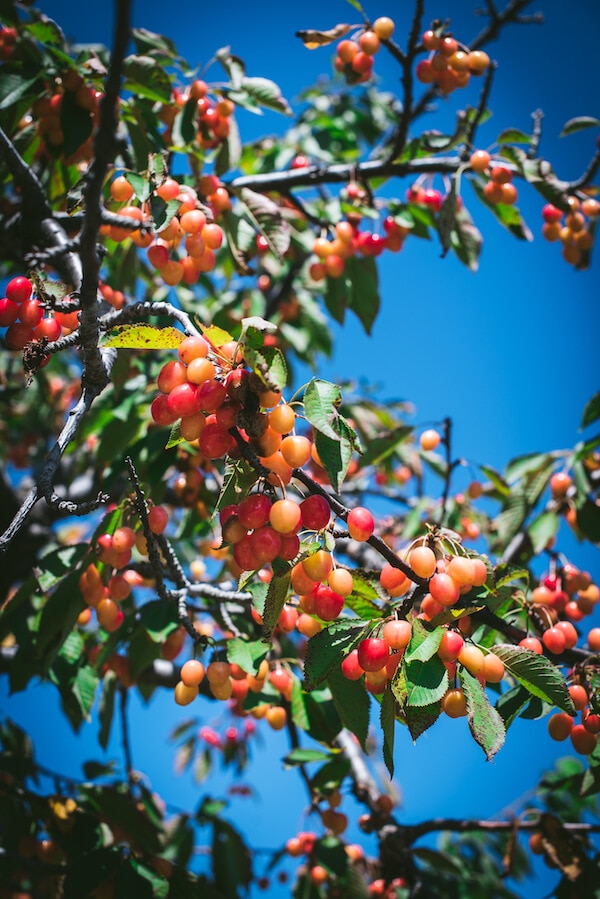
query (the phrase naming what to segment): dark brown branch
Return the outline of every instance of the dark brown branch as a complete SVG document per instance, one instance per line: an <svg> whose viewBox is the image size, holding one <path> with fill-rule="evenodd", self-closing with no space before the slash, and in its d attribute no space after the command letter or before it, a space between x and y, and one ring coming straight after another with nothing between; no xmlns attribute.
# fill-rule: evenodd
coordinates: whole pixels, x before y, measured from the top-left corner
<svg viewBox="0 0 600 899"><path fill-rule="evenodd" d="M391 148L386 156L388 162L394 160L401 152L406 142L409 128L412 118L413 96L413 63L420 49L420 35L422 28L422 20L424 9L423 0L416 0L414 17L412 23L406 52L401 60L402 67L403 107L398 126Z"/></svg>
<svg viewBox="0 0 600 899"><path fill-rule="evenodd" d="M123 748L128 786L130 791L133 785L134 780L133 765L130 740L127 713L128 688L122 684L119 687L120 715Z"/></svg>

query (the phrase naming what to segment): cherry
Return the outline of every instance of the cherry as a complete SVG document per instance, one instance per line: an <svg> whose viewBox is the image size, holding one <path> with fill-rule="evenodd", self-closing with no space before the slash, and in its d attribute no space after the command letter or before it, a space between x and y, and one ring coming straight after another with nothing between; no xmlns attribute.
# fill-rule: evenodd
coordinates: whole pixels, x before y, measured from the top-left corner
<svg viewBox="0 0 600 899"><path fill-rule="evenodd" d="M349 535L353 539L359 542L363 542L369 539L373 535L375 523L372 513L367 509L363 507L354 507L348 514L347 522Z"/></svg>
<svg viewBox="0 0 600 899"><path fill-rule="evenodd" d="M17 321L19 310L19 305L7 298L0 299L0 327L6 327L12 325Z"/></svg>
<svg viewBox="0 0 600 899"><path fill-rule="evenodd" d="M392 650L401 650L406 648L410 641L412 633L412 625L407 620L401 619L392 619L385 622L382 629L382 636L385 641Z"/></svg>
<svg viewBox="0 0 600 899"><path fill-rule="evenodd" d="M337 593L327 585L320 585L316 588L315 595L315 613L324 621L333 621L339 616L344 606L344 597Z"/></svg>
<svg viewBox="0 0 600 899"><path fill-rule="evenodd" d="M565 651L566 645L566 641L564 635L561 630L554 626L547 629L542 636L542 641L547 649L554 654L559 654Z"/></svg>
<svg viewBox="0 0 600 899"><path fill-rule="evenodd" d="M417 546L411 550L408 559L409 565L418 576L424 578L428 578L432 576L436 570L437 560L435 554L431 548L427 546Z"/></svg>
<svg viewBox="0 0 600 899"><path fill-rule="evenodd" d="M302 565L308 576L313 580L321 582L326 580L332 571L333 565L331 554L324 550L320 549L302 561ZM328 585L333 589L333 585Z"/></svg>
<svg viewBox="0 0 600 899"><path fill-rule="evenodd" d="M583 724L573 725L570 735L572 744L576 752L585 755L589 755L595 750L598 740L597 735L588 731Z"/></svg>
<svg viewBox="0 0 600 899"><path fill-rule="evenodd" d="M455 661L458 657L464 646L464 639L461 634L454 630L447 630L443 635L437 651L438 656L444 661Z"/></svg>
<svg viewBox="0 0 600 899"><path fill-rule="evenodd" d="M372 672L377 671L384 666L389 657L389 645L385 639L376 637L370 637L365 639L358 645L358 662L364 670Z"/></svg>
<svg viewBox="0 0 600 899"><path fill-rule="evenodd" d="M395 29L395 21L388 17L378 17L373 24L373 30L378 37L382 40L388 40L392 35Z"/></svg>
<svg viewBox="0 0 600 899"><path fill-rule="evenodd" d="M568 691L572 700L576 710L581 711L587 707L589 699L588 693L584 686L580 684L573 684L569 686Z"/></svg>
<svg viewBox="0 0 600 899"><path fill-rule="evenodd" d="M550 478L550 488L553 497L558 498L564 496L572 485L572 478L565 472L557 472Z"/></svg>
<svg viewBox="0 0 600 899"><path fill-rule="evenodd" d="M430 593L434 600L444 606L449 606L453 605L458 601L460 594L460 588L448 573L443 572L439 572L433 576L429 582L429 587Z"/></svg>
<svg viewBox="0 0 600 899"><path fill-rule="evenodd" d="M329 504L323 496L315 494L307 497L300 503L300 507L303 526L311 530L321 530L329 524L331 513Z"/></svg>
<svg viewBox="0 0 600 899"><path fill-rule="evenodd" d="M341 670L345 677L350 680L359 680L365 672L358 660L358 650L354 649L345 657L341 664Z"/></svg>
<svg viewBox="0 0 600 899"><path fill-rule="evenodd" d="M204 678L205 674L205 669L203 664L199 660L191 659L184 663L181 669L180 674L181 681L188 687L198 686Z"/></svg>
<svg viewBox="0 0 600 899"><path fill-rule="evenodd" d="M458 660L471 674L476 675L483 671L485 657L483 653L479 648L469 643L464 645L459 654Z"/></svg>
<svg viewBox="0 0 600 899"><path fill-rule="evenodd" d="M6 288L6 297L13 302L19 304L28 300L31 296L33 289L33 285L31 281L25 277L19 276L10 280Z"/></svg>
<svg viewBox="0 0 600 899"><path fill-rule="evenodd" d="M301 526L301 510L299 505L292 500L282 499L273 503L269 512L269 520L273 529L280 534L292 534Z"/></svg>
<svg viewBox="0 0 600 899"><path fill-rule="evenodd" d="M505 668L504 664L500 658L491 651L484 656L484 662L482 672L481 672L485 680L490 683L500 683L505 675Z"/></svg>
<svg viewBox="0 0 600 899"><path fill-rule="evenodd" d="M454 582L460 587L472 584L475 571L473 563L470 558L463 556L454 556L450 561L446 570Z"/></svg>
<svg viewBox="0 0 600 899"><path fill-rule="evenodd" d="M157 505L151 508L148 513L148 524L151 532L155 534L159 534L163 533L168 523L169 517L168 511L162 506Z"/></svg>
<svg viewBox="0 0 600 899"><path fill-rule="evenodd" d="M537 654L543 654L543 648L542 644L538 638L534 637L526 637L521 640L518 645L528 650Z"/></svg>
<svg viewBox="0 0 600 899"><path fill-rule="evenodd" d="M428 429L422 433L419 440L421 448L425 451L432 451L437 448L441 440L441 436L435 429Z"/></svg>
<svg viewBox="0 0 600 899"><path fill-rule="evenodd" d="M281 538L278 532L273 528L269 526L264 526L253 531L249 538L249 542L251 550L255 558L262 564L270 562L278 555L281 548Z"/></svg>
<svg viewBox="0 0 600 899"><path fill-rule="evenodd" d="M400 569L393 566L389 563L385 563L380 573L380 581L381 585L389 594L392 598L404 595L408 590L412 582Z"/></svg>
<svg viewBox="0 0 600 899"><path fill-rule="evenodd" d="M563 741L567 739L571 733L574 723L573 718L566 713L562 712L551 716L548 721L548 731L551 738L556 741Z"/></svg>
<svg viewBox="0 0 600 899"><path fill-rule="evenodd" d="M464 717L467 713L466 700L462 689L456 688L447 691L442 700L442 709L446 715L452 718Z"/></svg>
<svg viewBox="0 0 600 899"><path fill-rule="evenodd" d="M327 577L328 585L337 593L345 597L351 594L354 588L354 582L351 572L346 569L338 568L329 573Z"/></svg>

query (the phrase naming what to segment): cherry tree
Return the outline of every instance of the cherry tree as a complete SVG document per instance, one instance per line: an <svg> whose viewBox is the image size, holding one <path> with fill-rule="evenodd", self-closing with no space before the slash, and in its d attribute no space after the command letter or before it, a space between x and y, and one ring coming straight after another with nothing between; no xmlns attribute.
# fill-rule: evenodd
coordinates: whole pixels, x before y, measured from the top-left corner
<svg viewBox="0 0 600 899"><path fill-rule="evenodd" d="M584 171L565 182L541 154L542 115L534 112L529 134L504 123L491 150L478 145L499 72L488 46L507 26L538 24L527 0L487 1L482 30L472 38L454 34L448 20L427 21L418 0L407 33L349 0L356 23L296 32L307 51L334 55L334 79L306 90L296 113L271 76L255 76L230 48L216 49L214 67L201 77L168 38L131 25L130 0L116 0L113 45L72 48L58 24L26 2L2 4L0 90L2 443L7 465L0 481L0 664L14 694L30 690L37 678L54 684L74 731L97 718L99 746L106 748L118 716L123 748L122 770L89 763L80 779L48 772L25 732L6 716L0 723L0 897L231 896L289 877L285 865L294 858L294 896L513 897L534 853L556 870L556 897L599 896L595 812L600 780L600 627L588 625L600 596L594 577L560 546L567 527L582 544L600 542L598 393L581 412L582 439L572 448L521 455L500 471L485 463L463 493L453 486L459 466L449 417L434 428L413 425L407 403L378 401L376 393L322 379L317 370L333 344L332 324L354 314L369 334L380 310L377 260L427 237L476 273L483 241L479 214L490 212L518 241L532 238L517 202L522 191L539 195L541 233L575 270L589 267L597 219L598 143ZM549 735L579 754L543 777L532 800L509 820L434 819L406 825L393 804L394 744L407 736L415 742L442 717L467 719L471 736L489 761L500 751L516 718L547 719ZM285 764L304 783L311 829L284 834L264 866L227 815L226 803L203 794L192 813L173 812L135 769L128 729L128 697L136 690L145 699L165 689L185 711L173 736L178 767L208 781L217 764L245 770L256 730L273 728L290 738ZM266 109L281 113L281 134L244 143L236 118ZM364 808L359 829L376 837L376 854L347 839L349 792ZM375 84L376 62L387 53L398 68L399 97ZM456 112L449 134L427 127L446 98ZM564 135L600 125L591 115L567 121ZM207 839L211 864L199 871L193 848ZM290 372L300 362L315 375L299 386ZM373 773L380 756L390 776L386 789ZM436 832L444 836L436 849L422 841ZM54 776L51 794L39 784Z"/></svg>

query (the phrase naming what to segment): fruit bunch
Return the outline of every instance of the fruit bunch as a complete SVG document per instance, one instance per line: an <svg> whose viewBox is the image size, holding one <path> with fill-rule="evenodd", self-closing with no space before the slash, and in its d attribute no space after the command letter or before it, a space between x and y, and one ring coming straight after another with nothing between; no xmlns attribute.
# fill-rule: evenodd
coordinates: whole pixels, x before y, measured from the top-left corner
<svg viewBox="0 0 600 899"><path fill-rule="evenodd" d="M40 95L33 103L31 112L37 133L42 141L37 154L58 157L62 155L65 140L64 127L69 124L71 118L77 118L81 135L88 134L78 148L68 156L67 162L85 162L92 158L92 132L98 121L100 104L103 94L88 82L74 69L69 69ZM82 126L81 119L86 113L89 118L86 128Z"/></svg>
<svg viewBox="0 0 600 899"><path fill-rule="evenodd" d="M448 94L459 88L466 87L472 76L482 76L490 64L490 57L482 50L470 50L455 39L450 33L444 32L443 28L436 23L422 34L421 42L424 49L430 51L427 59L422 60L417 64L415 72L417 79L423 84L435 84L443 94Z"/></svg>
<svg viewBox="0 0 600 899"><path fill-rule="evenodd" d="M22 350L29 341L38 340L56 341L63 332L63 328L71 330L78 326L77 313L57 313L47 314L44 306L34 294L34 284L25 276L17 276L9 281L6 287L6 296L0 300L0 327L7 328L5 335L6 346L11 350ZM48 356L42 365L50 360Z"/></svg>
<svg viewBox="0 0 600 899"><path fill-rule="evenodd" d="M381 46L381 42L390 39L395 29L395 23L389 17L380 17L374 22L372 28L363 29L353 40L344 39L338 43L334 63L335 69L343 74L348 84L364 83L371 78L374 64L374 58Z"/></svg>
<svg viewBox="0 0 600 899"><path fill-rule="evenodd" d="M387 216L383 223L384 236L368 230L360 231L358 225L346 220L338 222L334 227L335 235L332 241L323 236L316 238L312 250L317 259L309 264L309 274L312 280L318 282L327 277L340 278L344 272L346 259L356 255L367 257L378 257L386 249L396 253L402 248L404 240L409 230L396 222L393 216Z"/></svg>
<svg viewBox="0 0 600 899"><path fill-rule="evenodd" d="M567 262L577 267L582 267L587 264L587 259L593 244L593 233L600 211L600 204L596 199L589 197L581 200L575 196L570 196L566 199L569 210L565 215L562 210L550 203L546 204L541 211L544 222L542 229L542 235L548 242L560 242L562 246L562 255Z"/></svg>
<svg viewBox="0 0 600 899"><path fill-rule="evenodd" d="M207 150L218 148L228 136L230 131L230 120L235 108L234 103L223 94L215 94L202 79L197 79L190 84L188 89L174 88L171 102L162 106L159 116L161 120L167 127L163 137L166 144L172 143L172 128L177 115L181 113L188 103L196 104L196 138L201 147Z"/></svg>
<svg viewBox="0 0 600 899"><path fill-rule="evenodd" d="M180 185L178 181L168 177L158 186L153 195L165 204L178 203L177 211L165 220L157 231L149 217L149 204L135 205L133 188L125 175L119 175L110 182L109 192L111 199L117 204L125 204L115 207L118 214L139 223L139 227L128 228L117 225L105 225L102 229L103 234L117 243L129 238L138 246L147 250L148 261L156 268L164 283L169 286L175 286L180 283L195 284L201 273L212 271L216 263L215 252L223 243L223 232L220 226L207 218L206 212L211 213L200 200L197 192L191 188ZM199 191L204 192L212 211L213 218L231 206L228 193L214 176L203 176L199 183Z"/></svg>
<svg viewBox="0 0 600 899"><path fill-rule="evenodd" d="M513 176L512 170L504 164L492 163L491 155L486 150L474 150L469 159L469 165L472 171L488 175L489 179L485 184L483 190L484 197L489 203L496 205L501 203L507 205L514 205L518 197L517 189L512 182Z"/></svg>

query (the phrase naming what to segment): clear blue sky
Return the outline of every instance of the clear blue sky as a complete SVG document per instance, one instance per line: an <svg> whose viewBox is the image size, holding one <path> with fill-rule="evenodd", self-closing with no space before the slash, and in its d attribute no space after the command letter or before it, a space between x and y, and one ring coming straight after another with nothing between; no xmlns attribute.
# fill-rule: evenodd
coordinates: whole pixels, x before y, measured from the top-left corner
<svg viewBox="0 0 600 899"><path fill-rule="evenodd" d="M501 467L513 456L530 451L573 446L584 402L598 389L599 260L587 272L576 272L561 259L559 248L540 239L542 199L523 187L519 204L536 239L532 245L516 242L468 192L464 197L486 239L479 274L471 274L451 256L441 261L437 244L409 239L400 255L381 257L382 312L369 339L351 318L338 334L335 355L319 372L334 380L357 376L380 384L383 397L402 397L416 404L415 422L435 422L450 414L454 422L455 451L466 459ZM492 145L497 134L509 125L528 131L532 110L544 110L543 154L553 161L560 178L579 176L595 146L596 130L559 140L560 128L569 117L584 114L600 116L596 65L600 10L595 0L577 0L566 7L562 0L541 0L530 9L546 13L546 25L510 28L490 51L500 65L490 105L495 115L480 131L481 146ZM134 24L169 35L189 62L205 64L216 49L227 44L246 61L248 73L274 78L292 104L300 90L330 68L330 50L307 51L293 35L298 28L328 28L341 21L359 21L355 10L342 0L286 5L279 2L173 5L147 0L134 4ZM517 722L493 765L485 762L479 748L466 735L465 721L441 721L413 747L405 731L398 733L396 766L404 803L403 821L416 821L433 815L492 816L530 789L563 748L546 740L546 722ZM289 809L302 810L306 798L293 774L280 775L278 759L286 752L282 736L269 734L250 774L262 799L236 801L231 818L263 846L274 847L305 823L281 804L282 795L289 798ZM6 679L0 679L0 707L31 730L40 755L49 766L71 771L81 758L102 757L94 742L97 726L92 724L79 744L56 714L55 694L47 687L6 699ZM172 751L163 744L163 734L185 714L163 693L143 711L135 699L132 731L135 766L148 773L154 787L178 806L195 807L199 794L186 777L172 781ZM79 41L110 41L110 5L48 0L43 9ZM425 4L431 17L451 17L455 34L467 43L484 23L470 14L478 0ZM365 4L372 17L387 14L397 19L397 37L402 44L411 3ZM428 127L444 129L459 104L476 101L475 89L457 93L441 104L442 123L432 115ZM241 116L243 137L284 128L284 120L271 113L260 120ZM393 65L380 56L375 64L386 88L394 89L397 77ZM575 561L590 568L596 557L571 545ZM118 741L113 741L108 755L121 759ZM222 784L210 782L210 793L217 794ZM222 77L217 68L208 72L207 79ZM422 774L403 779L407 769Z"/></svg>

